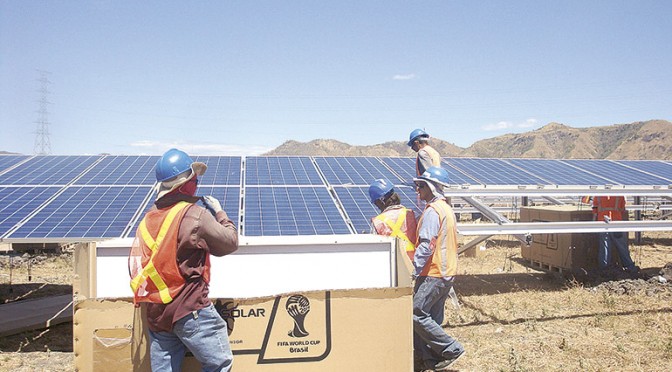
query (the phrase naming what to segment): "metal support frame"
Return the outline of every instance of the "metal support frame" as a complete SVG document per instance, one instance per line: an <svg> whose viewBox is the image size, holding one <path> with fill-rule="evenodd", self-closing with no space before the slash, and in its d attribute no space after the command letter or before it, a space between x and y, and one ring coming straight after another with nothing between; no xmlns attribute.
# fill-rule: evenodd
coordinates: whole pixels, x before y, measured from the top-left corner
<svg viewBox="0 0 672 372"><path fill-rule="evenodd" d="M488 206L484 204L479 200L475 198L468 196L462 196L462 199L477 209L486 217L499 225L506 224L511 224L511 221ZM529 239L525 235L517 234L517 233L512 235L521 242L525 244L529 244ZM479 235L486 235L484 234L476 234ZM494 233L489 235L495 235Z"/></svg>
<svg viewBox="0 0 672 372"><path fill-rule="evenodd" d="M543 198L556 205L565 205L566 203L558 199L551 196L543 196Z"/></svg>
<svg viewBox="0 0 672 372"><path fill-rule="evenodd" d="M611 232L650 231L672 231L672 221L668 220L662 221L613 221L608 223L599 221L548 222L524 222L503 224L493 223L471 224L472 223L457 224L458 233L462 235L510 235L541 234L564 233L588 233Z"/></svg>

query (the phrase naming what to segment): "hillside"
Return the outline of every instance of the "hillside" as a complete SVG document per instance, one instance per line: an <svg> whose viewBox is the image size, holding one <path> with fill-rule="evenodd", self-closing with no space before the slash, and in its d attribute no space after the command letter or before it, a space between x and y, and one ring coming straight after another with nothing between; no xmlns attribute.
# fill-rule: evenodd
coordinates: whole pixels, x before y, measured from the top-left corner
<svg viewBox="0 0 672 372"><path fill-rule="evenodd" d="M550 123L539 129L519 134L508 134L479 141L465 149L437 138L432 138L430 143L442 156L455 157L510 158L512 157L568 159L572 158L591 159L657 159L672 160L672 122L661 120L649 121L598 127L574 128L558 123ZM402 140L367 146L354 146L338 141L326 139L319 139L308 142L288 141L264 155L271 156L282 155L329 156L414 156L413 152Z"/></svg>
<svg viewBox="0 0 672 372"><path fill-rule="evenodd" d="M275 149L264 154L266 156L289 156L293 155L314 156L389 156L393 157L398 156L413 156L414 152L406 145L406 142L396 141L373 145L365 146L354 146L339 141L327 139L318 139L306 143L291 140L284 143ZM463 151L463 149L451 143L433 137L430 144L445 156L459 156Z"/></svg>

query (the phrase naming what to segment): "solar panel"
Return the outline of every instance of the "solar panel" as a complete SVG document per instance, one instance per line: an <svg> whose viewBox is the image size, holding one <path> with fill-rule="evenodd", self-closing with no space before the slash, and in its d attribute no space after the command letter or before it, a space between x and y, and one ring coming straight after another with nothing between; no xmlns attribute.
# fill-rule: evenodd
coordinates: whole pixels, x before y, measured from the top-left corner
<svg viewBox="0 0 672 372"><path fill-rule="evenodd" d="M665 179L670 182L672 182L672 164L661 161L639 160L619 160L615 162L658 176Z"/></svg>
<svg viewBox="0 0 672 372"><path fill-rule="evenodd" d="M118 187L114 186L80 187L73 186L68 188L39 212L11 234L10 238L69 238L73 239L82 238L105 238L120 237L132 219L141 203L151 189L150 187Z"/></svg>
<svg viewBox="0 0 672 372"><path fill-rule="evenodd" d="M380 210L371 203L368 193L368 187L334 187L334 190L354 228L356 233L365 234L371 232L371 219L381 213ZM421 210L416 203L417 195L411 187L398 186L394 188L401 200L401 204L408 208L412 208L417 218L421 214Z"/></svg>
<svg viewBox="0 0 672 372"><path fill-rule="evenodd" d="M0 155L0 172L1 172L11 167L28 158L28 156L24 155Z"/></svg>
<svg viewBox="0 0 672 372"><path fill-rule="evenodd" d="M499 159L463 158L444 158L445 162L475 179L481 183L487 185L528 185L549 184L549 182L513 166Z"/></svg>
<svg viewBox="0 0 672 372"><path fill-rule="evenodd" d="M223 187L201 186L199 185L197 195L202 196L210 195L218 199L228 216L234 223L237 227L239 223L238 219L240 206L240 187ZM143 210L128 233L128 237L134 237L141 220L154 204L156 195L153 195L150 199L147 204L143 206ZM203 206L202 202L197 202L197 205Z"/></svg>
<svg viewBox="0 0 672 372"><path fill-rule="evenodd" d="M241 186L241 156L228 156L224 157L216 156L198 156L193 159L196 161L207 163L208 168L206 172L199 180L199 185L204 186L217 186L226 185Z"/></svg>
<svg viewBox="0 0 672 372"><path fill-rule="evenodd" d="M350 234L350 230L329 193L325 187L249 187L245 188L243 234L249 236L311 235Z"/></svg>
<svg viewBox="0 0 672 372"><path fill-rule="evenodd" d="M370 185L375 179L386 178L396 185L401 181L398 176L393 173L382 163L375 158L371 157L315 157L316 164L329 184L334 185Z"/></svg>
<svg viewBox="0 0 672 372"><path fill-rule="evenodd" d="M380 159L402 178L404 182L409 184L412 183L412 179L416 176L415 163L415 159L413 158L386 157L381 157Z"/></svg>
<svg viewBox="0 0 672 372"><path fill-rule="evenodd" d="M102 160L89 170L79 179L73 184L80 185L152 185L156 182L155 173L155 165L159 158L158 156L105 156Z"/></svg>
<svg viewBox="0 0 672 372"><path fill-rule="evenodd" d="M389 157L380 159L389 166L396 172L401 175L407 185L412 185L412 179L416 177L416 169L415 158L401 158ZM474 185L480 184L479 181L460 172L447 164L443 164L442 167L448 172L450 183L461 185L465 184Z"/></svg>
<svg viewBox="0 0 672 372"><path fill-rule="evenodd" d="M505 161L510 163L531 173L537 175L555 185L603 185L611 182L606 179L571 166L558 160L540 159L506 159Z"/></svg>
<svg viewBox="0 0 672 372"><path fill-rule="evenodd" d="M204 196L210 195L218 199L222 207L229 217L237 227L239 224L240 196L240 187L203 187L199 185L197 194ZM199 205L203 206L201 202Z"/></svg>
<svg viewBox="0 0 672 372"><path fill-rule="evenodd" d="M245 184L250 185L324 185L314 165L309 157L246 157L245 174Z"/></svg>
<svg viewBox="0 0 672 372"><path fill-rule="evenodd" d="M0 175L0 185L65 185L71 182L87 168L100 158L99 156L35 156L19 167Z"/></svg>
<svg viewBox="0 0 672 372"><path fill-rule="evenodd" d="M614 184L627 185L666 185L670 182L662 178L644 173L609 160L573 160L561 160L564 162L598 175L609 180Z"/></svg>
<svg viewBox="0 0 672 372"><path fill-rule="evenodd" d="M61 189L58 187L0 187L0 238L18 223L40 207L45 201L54 195Z"/></svg>

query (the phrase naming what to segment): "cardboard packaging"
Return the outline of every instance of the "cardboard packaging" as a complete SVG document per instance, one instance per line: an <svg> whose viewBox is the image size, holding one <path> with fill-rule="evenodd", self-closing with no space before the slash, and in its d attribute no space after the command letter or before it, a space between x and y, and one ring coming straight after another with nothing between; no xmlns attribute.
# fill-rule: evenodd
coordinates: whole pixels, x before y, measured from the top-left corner
<svg viewBox="0 0 672 372"><path fill-rule="evenodd" d="M582 270L589 271L597 269L597 253L598 243L597 234L591 233L578 233L568 234L534 234L530 245L521 245L521 253L522 257L543 268L553 271L570 271L577 272ZM588 207L582 206L562 205L558 206L524 207L520 208L520 222L592 221L592 210Z"/></svg>
<svg viewBox="0 0 672 372"><path fill-rule="evenodd" d="M300 259L319 260L322 254L337 262L340 257L371 257L371 252L377 252L381 261L386 260L379 254L387 249L388 287L354 288L335 277L331 283L333 289L298 291L258 297L215 297L212 302L228 326L230 344L234 354L234 371L332 371L355 370L386 371L411 371L413 367L411 265L403 249L397 249L398 241L386 237L368 238L358 242L349 237L328 237L308 246ZM80 371L150 371L148 340L142 308L135 308L130 298L104 298L106 293L114 293L119 289L97 283L116 281L128 285L128 277L112 278L100 276L101 265L120 265L123 248L129 242L123 242L116 247L102 248L92 244L79 246L75 255L76 261L74 328L75 369ZM242 245L237 253L240 257L229 260L234 263L248 254L283 254L283 239L274 238L274 242L252 242L247 253ZM188 353L183 366L184 371L200 370L200 364ZM255 278L248 284L251 289L273 279ZM225 284L211 281L211 293L224 293L215 288ZM352 275L348 267L341 267L341 275ZM301 311L290 311L296 304ZM371 278L371 282L378 283L378 278ZM360 278L364 285L368 278ZM234 267L222 268L236 271ZM266 262L261 256L258 262Z"/></svg>

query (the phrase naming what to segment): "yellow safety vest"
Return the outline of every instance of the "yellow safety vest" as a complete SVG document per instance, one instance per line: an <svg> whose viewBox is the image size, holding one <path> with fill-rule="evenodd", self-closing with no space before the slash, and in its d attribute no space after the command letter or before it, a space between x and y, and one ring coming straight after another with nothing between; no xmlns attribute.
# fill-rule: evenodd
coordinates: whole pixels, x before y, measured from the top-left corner
<svg viewBox="0 0 672 372"><path fill-rule="evenodd" d="M415 249L415 235L417 231L417 225L413 211L407 208L401 206L396 208L390 208L374 218L373 221L374 228L379 235L384 235L403 239L406 252L412 262Z"/></svg>

